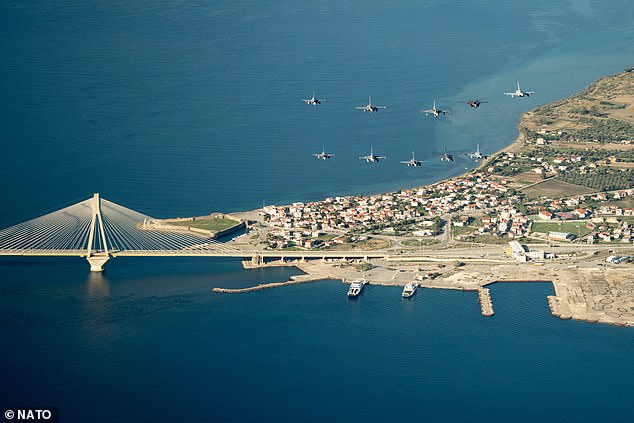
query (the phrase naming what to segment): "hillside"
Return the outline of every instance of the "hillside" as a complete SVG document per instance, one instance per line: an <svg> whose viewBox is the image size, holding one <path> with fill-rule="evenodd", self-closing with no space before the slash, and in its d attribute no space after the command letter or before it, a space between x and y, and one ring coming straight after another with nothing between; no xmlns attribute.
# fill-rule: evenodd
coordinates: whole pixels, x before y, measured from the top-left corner
<svg viewBox="0 0 634 423"><path fill-rule="evenodd" d="M584 90L569 97L538 108L524 115L519 128L524 134L527 141L536 141L539 136L556 145L567 142L611 144L634 143L634 66L618 74L603 78L593 83Z"/></svg>
<svg viewBox="0 0 634 423"><path fill-rule="evenodd" d="M569 97L540 107L524 114L519 125L520 135L517 142L497 155L483 166L489 166L490 172L510 179L514 188L532 190L531 195L569 195L592 191L604 191L634 187L634 66L618 74L602 78L581 91ZM555 177L561 182L551 180L542 184L538 181Z"/></svg>

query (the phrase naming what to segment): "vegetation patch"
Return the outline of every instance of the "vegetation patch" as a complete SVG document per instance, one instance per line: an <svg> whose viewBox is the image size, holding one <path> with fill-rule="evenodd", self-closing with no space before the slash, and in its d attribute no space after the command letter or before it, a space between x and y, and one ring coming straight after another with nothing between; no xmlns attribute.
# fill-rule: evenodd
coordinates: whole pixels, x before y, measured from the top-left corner
<svg viewBox="0 0 634 423"><path fill-rule="evenodd" d="M563 181L578 185L581 185L593 188L593 191L608 191L631 188L634 184L634 170L625 168L626 169L603 167L590 172L572 171L561 174L559 178Z"/></svg>
<svg viewBox="0 0 634 423"><path fill-rule="evenodd" d="M166 222L171 225L189 227L207 230L217 232L230 228L240 223L238 221L224 217L205 217L201 218L197 218L193 220L183 221L170 221Z"/></svg>
<svg viewBox="0 0 634 423"><path fill-rule="evenodd" d="M475 243L492 244L506 244L510 241L507 237L497 236L486 234L481 234L470 239L470 241Z"/></svg>
<svg viewBox="0 0 634 423"><path fill-rule="evenodd" d="M439 241L435 239L431 239L427 238L427 239L422 238L420 239L408 239L401 241L401 245L409 247L418 247L435 245L439 243Z"/></svg>
<svg viewBox="0 0 634 423"><path fill-rule="evenodd" d="M578 237L582 237L590 233L593 229L586 228L586 222L535 222L532 224L531 231L534 232L546 234L550 232L563 232L570 233Z"/></svg>
<svg viewBox="0 0 634 423"><path fill-rule="evenodd" d="M476 232L478 231L479 226L469 225L467 226L453 226L452 229L452 234L454 237L463 235Z"/></svg>

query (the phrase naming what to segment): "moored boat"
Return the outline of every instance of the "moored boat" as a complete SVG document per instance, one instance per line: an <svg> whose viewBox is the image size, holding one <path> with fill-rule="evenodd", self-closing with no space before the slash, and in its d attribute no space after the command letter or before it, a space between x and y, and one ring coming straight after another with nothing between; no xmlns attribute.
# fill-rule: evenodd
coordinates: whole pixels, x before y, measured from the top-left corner
<svg viewBox="0 0 634 423"><path fill-rule="evenodd" d="M418 285L415 281L410 282L404 286L402 294L403 299L404 298L409 298L413 296L417 289Z"/></svg>
<svg viewBox="0 0 634 423"><path fill-rule="evenodd" d="M366 279L356 279L351 282L347 295L349 296L347 297L357 297L361 292L364 286L368 283Z"/></svg>

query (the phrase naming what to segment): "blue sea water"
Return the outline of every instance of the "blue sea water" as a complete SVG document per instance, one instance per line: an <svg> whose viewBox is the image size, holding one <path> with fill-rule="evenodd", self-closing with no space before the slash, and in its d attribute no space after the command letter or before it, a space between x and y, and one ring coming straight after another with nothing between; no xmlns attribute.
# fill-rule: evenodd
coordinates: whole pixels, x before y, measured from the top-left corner
<svg viewBox="0 0 634 423"><path fill-rule="evenodd" d="M0 130L0 228L43 214L100 192L106 198L157 218L256 208L268 204L411 187L458 174L476 164L462 157L449 167L437 159L445 147L459 155L479 145L488 154L512 142L521 112L577 91L594 80L634 64L634 6L628 1L489 2L405 1L298 2L288 1L29 1L7 0L1 3ZM334 280L234 296L210 293L214 286L234 287L287 279L289 269L242 270L239 261L216 259L116 259L108 263L106 275L88 275L86 262L78 259L0 259L0 405L59 405L64 421L426 420L437 421L628 421L629 382L634 375L632 330L553 319L544 298L553 292L549 284L497 285L492 290L496 316L481 319L474 294L426 289L409 302L401 302L397 288L369 287L358 301L346 302L345 288ZM453 112L439 121L418 113L434 101ZM372 146L389 159L373 167L356 159ZM517 80L537 94L527 99L509 99L501 93L513 89ZM369 115L354 109L370 96L388 109ZM413 151L426 162L422 168L410 169L398 164ZM300 102L314 92L328 101L315 109ZM324 146L337 157L323 163L310 156ZM458 102L474 97L490 101L475 111Z"/></svg>

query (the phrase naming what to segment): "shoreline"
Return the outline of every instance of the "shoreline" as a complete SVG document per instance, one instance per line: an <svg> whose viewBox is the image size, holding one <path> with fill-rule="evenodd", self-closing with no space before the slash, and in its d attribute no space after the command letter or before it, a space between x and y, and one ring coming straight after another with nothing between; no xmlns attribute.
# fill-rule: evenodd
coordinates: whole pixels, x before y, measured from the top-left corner
<svg viewBox="0 0 634 423"><path fill-rule="evenodd" d="M551 283L555 295L548 295L543 299L552 316L565 320L573 320L594 323L598 322L618 326L634 327L634 311L629 311L631 306L627 292L634 287L634 281L627 280L627 271L619 272L612 269L598 270L594 268L574 269L568 268L566 263L553 264L552 268L546 269L528 264L509 263L492 266L486 263L476 263L451 266L424 263L425 268L440 271L433 278L419 279L421 263L409 263L394 271L388 261L378 261L376 267L366 271L359 270L345 261L330 262L297 260L283 263L278 261L264 264L260 267L293 266L305 274L290 276L288 281L264 283L249 287L237 288L214 287L211 292L221 294L235 294L321 281L331 281L347 284L351 280L362 277L368 279L370 285L401 288L407 283L415 279L419 288L456 290L475 293L474 300L479 304L482 315L486 317L493 316L495 299L490 292L491 285L505 283ZM593 284L599 279L602 289L597 289ZM247 265L244 269L257 268L261 266ZM609 294L604 290L605 285L610 287ZM343 289L341 295L346 294Z"/></svg>
<svg viewBox="0 0 634 423"><path fill-rule="evenodd" d="M515 152L519 150L524 146L526 138L525 134L521 130L521 126L527 114L531 113L538 108L545 105L541 105L522 113L517 126L518 131L518 135L510 144L491 154L484 160L476 166L471 169L467 170L456 175L441 179L427 184L414 186L410 188L400 188L389 191L382 191L366 195L369 197L379 196L401 191L429 188L441 183L449 181L453 179L464 177L468 175L482 170L499 155L506 152ZM229 212L226 214L235 218L244 218L243 216L263 211L263 208ZM329 197L347 197L355 195L353 194L340 195L334 194ZM319 200L307 201L310 203L325 201L325 197Z"/></svg>

